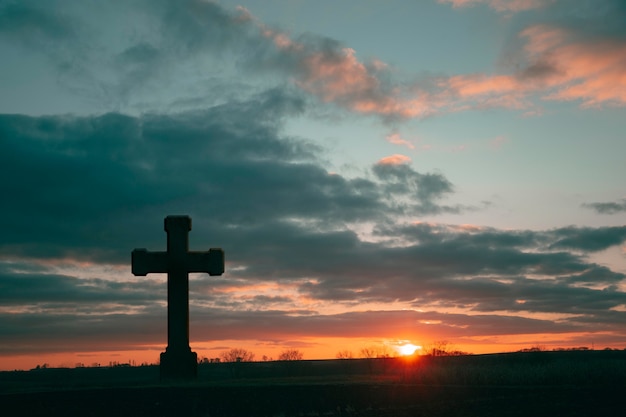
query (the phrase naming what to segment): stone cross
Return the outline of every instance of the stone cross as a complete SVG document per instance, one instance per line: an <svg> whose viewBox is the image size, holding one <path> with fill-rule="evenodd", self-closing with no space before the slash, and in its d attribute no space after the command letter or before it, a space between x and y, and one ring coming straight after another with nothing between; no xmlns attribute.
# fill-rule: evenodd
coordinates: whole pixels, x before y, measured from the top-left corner
<svg viewBox="0 0 626 417"><path fill-rule="evenodd" d="M188 234L191 229L191 218L187 216L167 216L164 221L165 230L167 234L167 252L150 252L145 249L136 249L132 251L132 273L143 277L149 273L168 273L168 344L165 352L161 353L160 360L160 370L161 378L168 379L194 379L197 375L197 354L191 351L189 344L189 287L188 274L194 272L205 272L212 276L224 274L224 251L219 248L213 248L206 252L188 252Z"/></svg>

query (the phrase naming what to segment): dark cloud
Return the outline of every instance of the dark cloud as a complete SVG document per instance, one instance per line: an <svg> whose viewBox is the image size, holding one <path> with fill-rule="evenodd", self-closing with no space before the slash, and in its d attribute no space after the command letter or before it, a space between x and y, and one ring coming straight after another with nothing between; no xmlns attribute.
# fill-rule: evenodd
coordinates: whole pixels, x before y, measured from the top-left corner
<svg viewBox="0 0 626 417"><path fill-rule="evenodd" d="M252 26L249 16L244 12L229 12L217 3L199 0L186 0L180 1L160 0L156 2L149 1L144 3L151 7L156 3L157 7L154 11L160 22L159 32L164 35L164 42L173 41L171 46L178 49L179 53L193 54L211 49L222 51L229 49L245 41L250 41L246 32Z"/></svg>
<svg viewBox="0 0 626 417"><path fill-rule="evenodd" d="M151 279L143 279L140 283L127 280L119 281L51 274L52 273L28 273L16 271L6 265L0 264L0 302L3 306L18 305L37 305L41 307L54 309L54 306L69 306L77 311L85 309L95 313L101 305L106 311L108 304L113 304L118 307L138 306L151 304L157 300L162 300L165 295L163 284Z"/></svg>
<svg viewBox="0 0 626 417"><path fill-rule="evenodd" d="M556 334L577 331L577 325L566 322L484 314L469 315L461 314L444 314L436 312L396 311L356 312L325 315L296 315L280 311L246 311L228 312L208 309L201 311L196 309L191 312L192 321L190 331L195 340L209 341L232 340L251 340L268 341L301 340L305 338L328 337L383 338L413 337L426 334L439 340L470 338L478 333L483 337L517 334L550 333ZM97 345L99 350L124 350L143 349L150 344L161 344L166 339L165 312L164 308L153 314L112 314L103 316L93 315L25 313L15 317L15 321L4 320L0 322L0 331L13 343L1 345L0 354L55 352L71 351L76 352L89 352Z"/></svg>
<svg viewBox="0 0 626 417"><path fill-rule="evenodd" d="M9 198L3 209L1 247L6 255L57 257L68 256L125 261L128 249L121 248L119 243L132 241L131 236L151 235L140 232L155 225L162 214L184 212L210 223L216 236L234 235L230 228L246 230L246 234L265 233L257 238L268 243L281 236L299 232L298 222L314 222L323 230L332 230L347 222L379 220L400 210L387 197L388 183L364 178L348 178L327 172L318 161L321 149L307 142L283 136L279 133L281 118L302 111L303 102L278 90L272 90L251 101L226 104L202 111L176 114L133 117L117 114L88 117L55 116L41 117L0 115L1 169L0 191ZM415 215L439 211L435 199L441 197L441 186L449 187L449 182L441 175L422 174L408 168L403 177L395 177L394 184L400 188L404 180L409 186L394 191L394 197L406 199L406 214Z"/></svg>
<svg viewBox="0 0 626 417"><path fill-rule="evenodd" d="M78 314L74 311L64 313L38 312L24 312L12 315L12 320L0 320L0 331L6 337L11 339L11 343L4 343L0 348L1 355L65 352L82 352L128 350L145 349L145 345L162 343L167 337L165 308L162 315L157 315L112 313L108 314Z"/></svg>
<svg viewBox="0 0 626 417"><path fill-rule="evenodd" d="M432 311L421 312L413 311L380 311L354 312L326 315L307 315L303 316L289 315L276 311L267 311L258 314L255 318L250 312L238 312L224 317L218 313L210 315L213 319L197 326L198 331L217 334L217 339L239 339L243 337L237 330L242 328L249 329L246 335L261 339L278 339L288 337L370 337L375 334L382 338L397 338L402 335L436 334L439 338L469 336L474 334L472 329L481 328L484 335L503 335L515 333L554 332L558 333L574 330L571 324L517 317L506 317L494 315L486 315L444 314Z"/></svg>
<svg viewBox="0 0 626 417"><path fill-rule="evenodd" d="M39 47L57 42L62 42L75 37L77 22L65 14L59 9L52 8L48 9L44 4L29 4L29 2L10 2L0 6L0 34L7 36L16 41Z"/></svg>
<svg viewBox="0 0 626 417"><path fill-rule="evenodd" d="M626 241L626 226L620 227L584 228L571 227L556 229L553 233L555 239L551 246L558 249L561 248L580 250L588 252L594 252L603 250L613 246L619 245Z"/></svg>
<svg viewBox="0 0 626 417"><path fill-rule="evenodd" d="M554 334L578 331L580 323L570 323L566 320L558 322L520 317L483 314L468 315L462 314L444 314L436 312L394 311L359 312L327 315L296 315L279 311L245 311L229 312L208 309L202 310L192 309L191 331L195 340L209 341L254 339L267 341L294 340L313 337L348 337L371 338L373 334L378 338L414 337L422 335L439 339L468 339L478 334L482 337L517 334L550 333ZM90 351L96 344L101 350L130 349L140 349L149 343L160 344L165 338L165 321L164 308L152 314L113 314L102 316L91 315L36 313L21 314L11 321L4 321L0 324L3 334L11 338L12 343L3 346L2 354L14 353L62 351L70 349L74 351ZM599 324L598 331L615 330L615 326L608 326L601 320L593 320Z"/></svg>
<svg viewBox="0 0 626 417"><path fill-rule="evenodd" d="M616 288L626 276L602 266L588 262L580 255L546 249L545 241L559 233L465 228L453 226L421 224L396 228L394 233L420 241L401 246L362 241L354 232L321 231L284 223L251 228L233 228L230 233L236 236L227 252L243 270L229 272L223 277L191 277L192 332L196 341L227 340L293 340L305 337L396 337L427 334L432 339L469 340L473 337L496 337L500 335L579 332L583 331L620 333L625 313L618 308L626 304L626 294ZM3 333L14 341L4 348L6 354L21 350L62 349L90 350L96 342L100 349L135 348L164 340L165 283L162 277L137 279L122 275L115 281L45 274L45 263L30 262L6 264L2 272L2 305L24 310L10 320L0 320ZM328 314L302 308L297 299L300 294L318 302L331 301L339 306L404 301L424 311L377 311ZM293 291L276 295L261 295L246 288L257 283L281 283L290 285ZM465 314L448 314L431 310L433 306L468 310ZM565 316L558 320L526 318L526 315L549 313ZM384 232L387 237L393 232L388 228ZM229 238L222 234L215 241Z"/></svg>
<svg viewBox="0 0 626 417"><path fill-rule="evenodd" d="M45 57L61 86L97 108L110 109L131 108L143 111L175 105L182 99L181 94L188 96L190 90L212 96L211 104L219 101L212 87L219 82L223 89L228 80L210 81L211 74L224 72L224 63L250 56L257 43L269 42L259 36L254 25L238 11L228 11L215 3L201 0L186 0L182 1L160 0L156 1L134 0L101 4L71 0L42 2L27 0L0 5L0 42L4 41ZM186 77L179 77L180 72L186 72Z"/></svg>
<svg viewBox="0 0 626 417"><path fill-rule="evenodd" d="M626 6L622 0L584 0L573 3L567 0L560 0L551 7L543 11L545 19L554 23L574 29L585 36L606 38L607 37L626 40L626 28L624 28L623 22L626 17Z"/></svg>
<svg viewBox="0 0 626 417"><path fill-rule="evenodd" d="M213 2L201 0L134 0L106 5L90 5L77 1L65 1L62 8L55 2L38 2L27 0L19 6L5 6L0 12L6 15L4 31L0 26L0 41L17 37L23 46L48 58L58 76L59 82L72 92L100 108L147 111L196 108L217 103L236 95L249 97L269 80L274 86L289 84L302 95L313 97L320 103L332 103L355 113L378 115L387 121L425 116L434 111L429 94L414 86L410 94L402 94L401 82L392 81L386 65L379 61L363 62L356 58L354 50L336 40L313 34L306 34L293 37L277 28L265 25L243 8L228 10ZM109 24L110 20L117 22L114 31Z"/></svg>
<svg viewBox="0 0 626 417"><path fill-rule="evenodd" d="M543 231L510 230L425 223L397 224L397 216L411 217L446 211L437 201L453 191L453 185L441 174L419 173L406 164L373 164L370 176L349 178L324 170L322 149L306 141L281 134L281 119L304 111L304 102L280 90L271 90L247 102L232 102L200 111L168 115L152 114L136 117L113 113L89 117L57 116L35 117L0 115L0 190L4 196L0 243L4 257L1 281L3 306L22 309L13 325L3 318L3 334L19 335L9 351L36 340L61 350L74 341L88 350L89 342L107 337L136 344L160 340L163 324L149 324L162 321L165 297L162 277L136 279L128 271L115 280L74 267L75 275L55 272L50 260L100 262L128 265L130 251L137 246L157 250L164 248L163 216L184 212L194 218L191 247L223 246L229 261L226 276L215 279L192 278L192 308L198 337L232 337L236 334L255 335L264 329L275 338L297 338L305 327L315 334L335 336L350 327L355 335L371 331L391 332L383 327L356 323L366 315L328 316L319 311L303 309L297 297L350 306L365 302L381 303L404 302L419 308L460 308L485 315L483 325L466 330L467 315L447 316L438 334L464 336L494 334L495 322L538 323L499 317L497 312L507 311L511 314L566 313L593 320L610 329L620 306L626 304L625 294L618 289L625 275L588 261L585 254L622 244L626 238L625 227L585 228L570 227ZM278 293L257 293L242 290L262 282L292 288ZM351 225L375 224L373 240L365 241ZM240 311L254 311L255 320L236 321ZM24 325L39 321L34 338ZM145 339L129 333L142 326L146 329ZM409 320L407 328L420 332L421 324ZM54 341L56 333L69 339ZM54 320L49 329L38 328ZM568 326L581 325L573 319Z"/></svg>
<svg viewBox="0 0 626 417"><path fill-rule="evenodd" d="M624 281L625 275L587 261L583 255L556 249L552 242L559 241L561 235L577 236L574 240L582 243L592 234L590 230L566 228L562 230L539 232L524 231L470 230L423 223L416 225L378 231L386 236L404 237L405 246L388 247L383 244L366 244L359 242L349 246L344 245L341 255L346 260L346 264L327 276L319 271L302 269L302 275L317 278L301 287L314 297L338 302L365 301L386 303L396 301L411 302L417 309L434 302L443 307L458 307L484 311L530 311L534 312L601 311L624 304L624 293L615 290L614 285ZM620 244L624 239L608 243L603 237L622 234L622 227L595 230L603 248ZM589 242L564 246L593 251L599 249L592 236ZM330 251L323 258L335 266L335 259Z"/></svg>
<svg viewBox="0 0 626 417"><path fill-rule="evenodd" d="M553 77L562 75L562 70L556 67L553 63L545 61L540 59L540 60L533 62L519 73L518 76L521 80L528 81L536 81L534 80L542 81Z"/></svg>
<svg viewBox="0 0 626 417"><path fill-rule="evenodd" d="M583 207L590 208L601 214L614 214L624 212L626 212L626 198L616 202L603 202L589 203L583 204Z"/></svg>
<svg viewBox="0 0 626 417"><path fill-rule="evenodd" d="M445 195L452 193L453 189L452 185L443 175L430 173L426 174L422 174L415 171L408 165L404 164L391 164L377 163L373 168L374 174L385 183L385 190L390 200L400 196L412 195L415 196L422 211L430 213L436 213L440 211L444 211L443 207L434 205L433 202ZM453 209L446 208L445 211L454 211ZM401 205L404 203L400 200L397 205Z"/></svg>
<svg viewBox="0 0 626 417"><path fill-rule="evenodd" d="M399 220L448 210L437 202L454 190L443 174L421 173L405 164L373 164L369 175L351 178L329 173L322 164L324 150L302 139L291 138L281 133L282 118L302 112L306 104L281 90L271 90L248 101L230 102L201 111L133 117L114 113L88 117L60 116L30 117L14 115L0 115L0 192L4 195L0 242L3 258L0 280L2 306L1 332L14 340L4 351L13 352L39 344L61 351L71 345L86 350L108 337L101 349L135 346L163 341L165 287L163 277L133 278L127 268L116 279L78 267L59 269L53 262L111 263L128 266L130 250L138 246L160 251L166 244L161 221L167 213L192 215L191 248L222 246L227 254L227 273L221 278L192 277L191 299L196 340L261 336L294 340L303 334L338 336L409 331L464 338L530 331L580 331L588 320L598 324L592 330L614 331L626 298L620 289L625 275L588 260L588 254L623 244L626 238L625 227L582 228L570 227L542 231L512 230L427 223L405 224ZM436 327L419 322L428 315L406 313L404 324L388 324L394 312L328 315L316 307L303 308L298 297L339 306L399 302L424 310L453 308L466 310L468 314L446 315ZM572 315L565 321L534 320L523 316L546 313ZM273 284L279 292L256 292L255 284ZM375 225L370 241L359 233L360 226Z"/></svg>

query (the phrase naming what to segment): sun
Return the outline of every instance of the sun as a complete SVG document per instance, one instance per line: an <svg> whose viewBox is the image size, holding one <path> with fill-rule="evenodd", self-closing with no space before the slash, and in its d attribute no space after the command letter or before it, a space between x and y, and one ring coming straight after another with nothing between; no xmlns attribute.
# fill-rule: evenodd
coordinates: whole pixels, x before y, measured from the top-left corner
<svg viewBox="0 0 626 417"><path fill-rule="evenodd" d="M414 354L416 350L422 349L421 348L421 346L417 346L410 343L405 344L397 347L398 350L401 356L409 356Z"/></svg>

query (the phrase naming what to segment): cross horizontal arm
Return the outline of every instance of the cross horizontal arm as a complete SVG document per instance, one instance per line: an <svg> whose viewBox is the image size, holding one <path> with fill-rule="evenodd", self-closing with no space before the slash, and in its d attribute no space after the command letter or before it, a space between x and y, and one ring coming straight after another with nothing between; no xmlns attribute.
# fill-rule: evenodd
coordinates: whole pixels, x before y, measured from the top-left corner
<svg viewBox="0 0 626 417"><path fill-rule="evenodd" d="M138 276L144 276L150 273L167 273L168 271L169 261L167 252L149 252L145 249L136 249L132 251L132 274Z"/></svg>
<svg viewBox="0 0 626 417"><path fill-rule="evenodd" d="M189 252L187 255L187 262L186 264L188 272L205 272L212 276L221 275L224 273L224 251L220 248L212 248L206 252Z"/></svg>

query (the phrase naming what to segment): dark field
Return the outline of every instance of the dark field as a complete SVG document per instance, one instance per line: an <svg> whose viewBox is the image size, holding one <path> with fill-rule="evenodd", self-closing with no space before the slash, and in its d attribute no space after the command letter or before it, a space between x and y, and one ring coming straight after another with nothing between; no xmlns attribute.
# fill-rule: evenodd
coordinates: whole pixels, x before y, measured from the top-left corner
<svg viewBox="0 0 626 417"><path fill-rule="evenodd" d="M543 352L453 357L422 357L411 361L397 359L234 363L200 365L198 381L191 383L159 383L157 367L50 369L25 372L0 372L0 400L10 416L310 416L608 416L624 416L626 387L626 351L589 351L585 352Z"/></svg>

